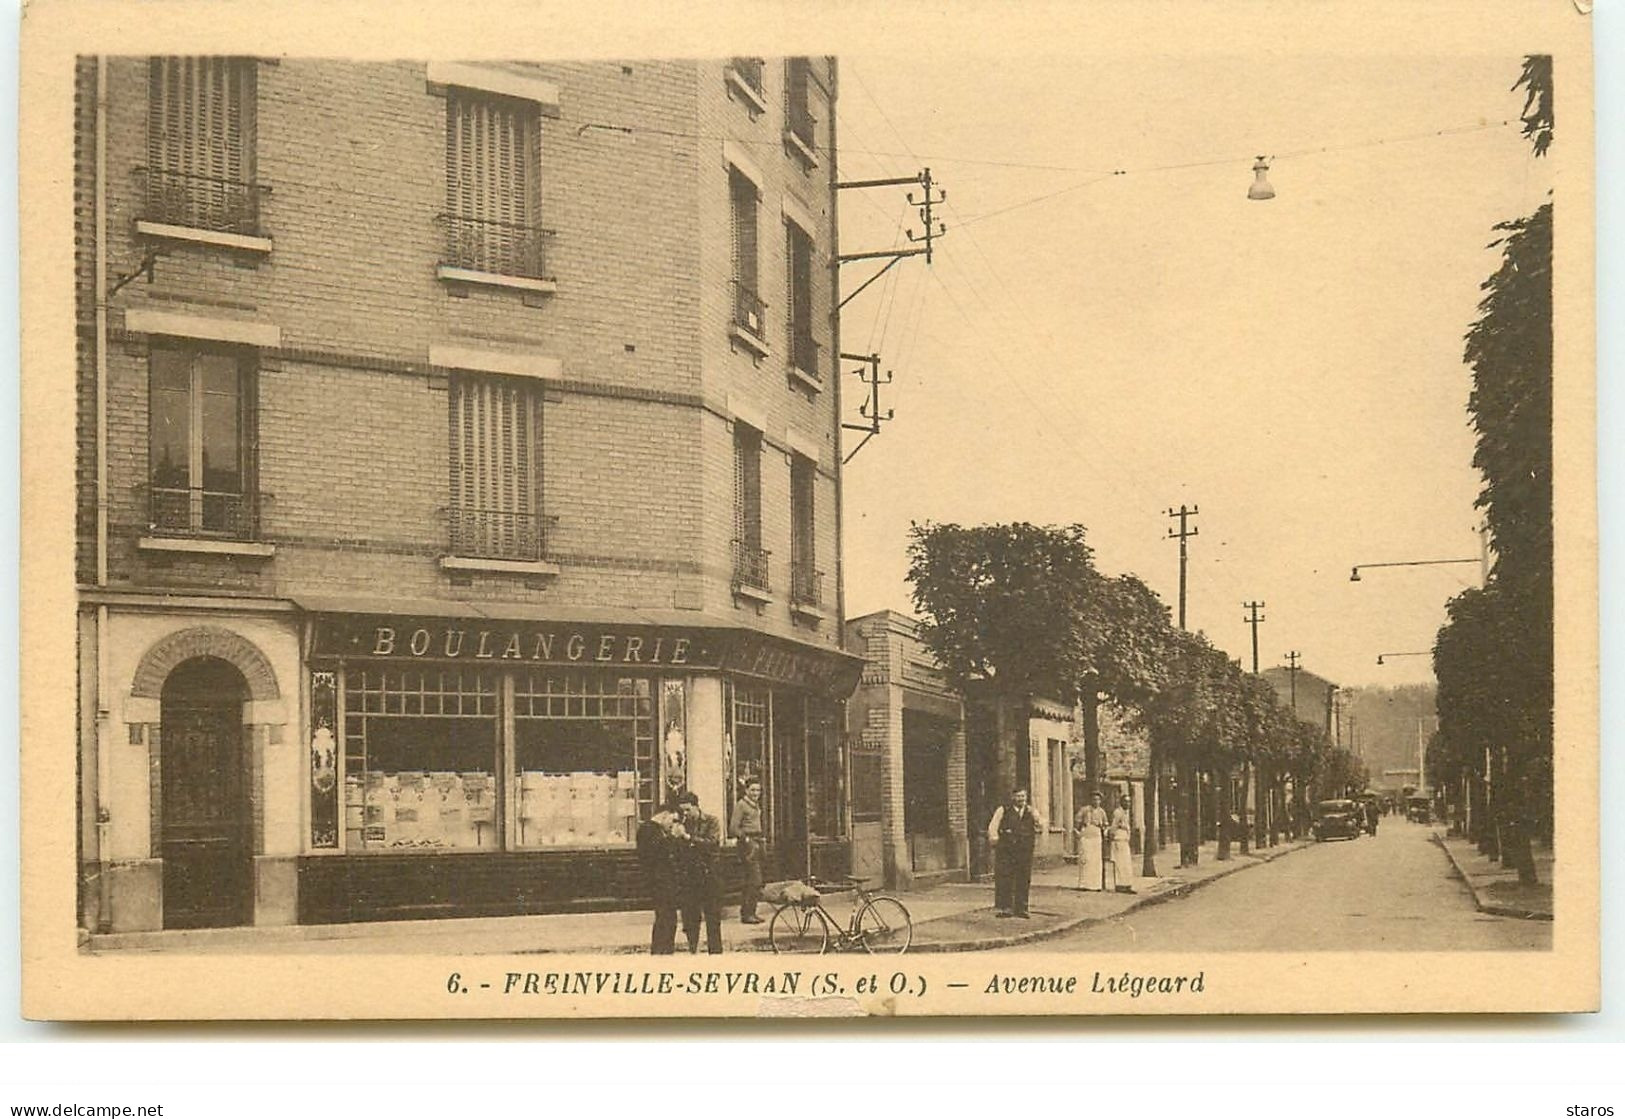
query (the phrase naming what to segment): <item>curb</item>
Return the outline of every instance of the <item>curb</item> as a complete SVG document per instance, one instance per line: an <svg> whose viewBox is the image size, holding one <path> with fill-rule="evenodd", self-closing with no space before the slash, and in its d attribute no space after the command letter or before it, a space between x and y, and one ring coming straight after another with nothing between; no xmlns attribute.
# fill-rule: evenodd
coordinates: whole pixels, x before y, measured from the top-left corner
<svg viewBox="0 0 1625 1119"><path fill-rule="evenodd" d="M1075 918L1053 927L1030 932L972 940L912 945L909 950L910 954L938 954L999 949L1052 939L1083 928L1117 918L1125 914L1183 897L1213 882L1269 862L1309 846L1312 842L1306 839L1291 842L1281 848L1265 854L1254 852L1248 856L1255 861L1236 865L1197 881L1185 882L1159 893L1145 895L1114 913L1100 916L1091 915Z"/></svg>
<svg viewBox="0 0 1625 1119"><path fill-rule="evenodd" d="M1443 851L1456 875L1469 891L1478 911L1492 915L1524 920L1553 921L1553 913L1505 905L1487 900L1461 865L1439 831L1434 831L1432 835L1433 842Z"/></svg>

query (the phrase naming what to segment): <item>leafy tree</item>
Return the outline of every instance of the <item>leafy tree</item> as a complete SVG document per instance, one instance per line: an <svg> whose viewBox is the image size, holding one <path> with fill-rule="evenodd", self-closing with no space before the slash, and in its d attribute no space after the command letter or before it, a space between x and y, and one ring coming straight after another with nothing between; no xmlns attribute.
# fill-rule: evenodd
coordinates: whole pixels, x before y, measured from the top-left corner
<svg viewBox="0 0 1625 1119"><path fill-rule="evenodd" d="M1075 619L1080 661L1087 666L1078 686L1083 722L1086 773L1091 784L1101 780L1099 704L1108 699L1124 709L1139 709L1160 686L1171 627L1168 609L1143 581L1130 573L1113 578L1096 577L1082 601L1082 615Z"/></svg>
<svg viewBox="0 0 1625 1119"><path fill-rule="evenodd" d="M1075 620L1089 615L1087 604L1099 581L1082 525L1038 526L1025 523L965 527L955 524L923 523L910 527L908 576L921 622L920 635L953 683L963 691L985 690L992 701L999 760L997 793L1002 800L1018 782L1017 759L1026 754L1026 704L1034 694L1071 701L1078 683L1095 669L1087 644L1078 637Z"/></svg>

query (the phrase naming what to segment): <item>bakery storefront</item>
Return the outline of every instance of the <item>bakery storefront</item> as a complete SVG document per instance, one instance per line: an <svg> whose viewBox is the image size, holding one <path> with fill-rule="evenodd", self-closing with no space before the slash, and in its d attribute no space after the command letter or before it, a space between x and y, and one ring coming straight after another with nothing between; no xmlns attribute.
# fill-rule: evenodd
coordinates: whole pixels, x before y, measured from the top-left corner
<svg viewBox="0 0 1625 1119"><path fill-rule="evenodd" d="M845 754L840 733L840 703L855 685L861 662L834 650L725 626L622 625L316 612L307 626L308 828L306 851L299 861L298 918L302 923L531 913L631 907L642 903L644 888L633 848L636 830L675 789L692 789L726 827L734 799L753 776L763 781L772 873L786 876L843 871L847 856Z"/></svg>

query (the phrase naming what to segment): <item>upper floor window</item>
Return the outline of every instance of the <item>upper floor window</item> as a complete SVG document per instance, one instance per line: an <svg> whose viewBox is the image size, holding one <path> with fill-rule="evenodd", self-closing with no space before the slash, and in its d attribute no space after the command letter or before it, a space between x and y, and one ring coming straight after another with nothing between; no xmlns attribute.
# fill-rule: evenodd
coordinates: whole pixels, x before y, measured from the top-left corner
<svg viewBox="0 0 1625 1119"><path fill-rule="evenodd" d="M255 136L256 69L253 59L214 57L155 57L149 60L147 165L144 169L145 219L166 224L252 236L259 233L259 188L255 183Z"/></svg>
<svg viewBox="0 0 1625 1119"><path fill-rule="evenodd" d="M770 590L768 571L768 552L762 548L761 487L762 437L760 432L738 420L734 426L735 493L734 498L734 587L765 592Z"/></svg>
<svg viewBox="0 0 1625 1119"><path fill-rule="evenodd" d="M819 379L819 346L814 337L813 277L814 271L813 239L792 220L785 223L789 318L789 339L793 366L813 379Z"/></svg>
<svg viewBox="0 0 1625 1119"><path fill-rule="evenodd" d="M820 607L822 603L822 585L823 573L816 568L816 528L814 494L815 488L816 462L800 454L793 454L791 469L791 601L793 605Z"/></svg>
<svg viewBox="0 0 1625 1119"><path fill-rule="evenodd" d="M728 61L726 76L727 80L743 99L753 119L767 108L764 77L765 60L757 57L731 57Z"/></svg>
<svg viewBox="0 0 1625 1119"><path fill-rule="evenodd" d="M257 529L257 498L254 482L255 377L253 360L245 350L153 343L149 360L149 464L150 526L156 532L183 535L207 535L239 539L252 539Z"/></svg>
<svg viewBox="0 0 1625 1119"><path fill-rule="evenodd" d="M444 265L498 275L546 279L543 246L545 231L540 228L540 111L536 102L460 88L448 90L446 130L446 210L441 219L446 233Z"/></svg>
<svg viewBox="0 0 1625 1119"><path fill-rule="evenodd" d="M816 165L815 119L811 110L812 68L810 58L796 57L786 61L786 138L809 167Z"/></svg>
<svg viewBox="0 0 1625 1119"><path fill-rule="evenodd" d="M524 380L496 375L457 373L450 382L450 549L454 556L471 558L538 562L544 555L545 543L540 505L541 475L541 395L537 386Z"/></svg>
<svg viewBox="0 0 1625 1119"><path fill-rule="evenodd" d="M765 305L760 297L759 286L758 218L759 192L755 183L738 168L730 168L729 177L732 242L732 265L734 297L733 324L760 339L765 335Z"/></svg>

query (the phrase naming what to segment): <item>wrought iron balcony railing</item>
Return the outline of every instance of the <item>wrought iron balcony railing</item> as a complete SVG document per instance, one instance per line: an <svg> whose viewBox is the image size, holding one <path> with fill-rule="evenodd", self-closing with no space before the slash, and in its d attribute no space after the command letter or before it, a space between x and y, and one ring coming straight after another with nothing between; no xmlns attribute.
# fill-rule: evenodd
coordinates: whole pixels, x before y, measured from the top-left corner
<svg viewBox="0 0 1625 1119"><path fill-rule="evenodd" d="M815 380L821 379L820 366L821 345L809 333L798 331L793 333L791 338L793 364L798 371Z"/></svg>
<svg viewBox="0 0 1625 1119"><path fill-rule="evenodd" d="M817 608L822 606L822 584L825 573L815 569L811 561L802 560L791 563L791 600L793 604Z"/></svg>
<svg viewBox="0 0 1625 1119"><path fill-rule="evenodd" d="M137 168L137 175L143 199L142 218L153 222L248 236L260 236L261 197L269 192L269 188L246 181L150 168Z"/></svg>
<svg viewBox="0 0 1625 1119"><path fill-rule="evenodd" d="M757 293L738 279L732 281L733 293L733 320L734 324L759 338L766 338L766 303L758 297Z"/></svg>
<svg viewBox="0 0 1625 1119"><path fill-rule="evenodd" d="M545 557L544 517L531 513L455 506L448 510L449 543L452 554L463 558L523 561L536 561Z"/></svg>
<svg viewBox="0 0 1625 1119"><path fill-rule="evenodd" d="M547 279L544 245L554 232L538 226L442 214L436 217L444 235L443 265L493 274L536 279Z"/></svg>
<svg viewBox="0 0 1625 1119"><path fill-rule="evenodd" d="M257 534L259 494L208 490L200 488L180 488L152 487L149 492L149 527L154 532L170 536L191 536L241 540L253 540Z"/></svg>
<svg viewBox="0 0 1625 1119"><path fill-rule="evenodd" d="M733 70L746 85L759 96L764 93L764 78L765 60L761 58L731 57L729 64Z"/></svg>
<svg viewBox="0 0 1625 1119"><path fill-rule="evenodd" d="M734 553L734 586L754 589L763 592L771 592L769 576L769 552L736 539L733 543Z"/></svg>

